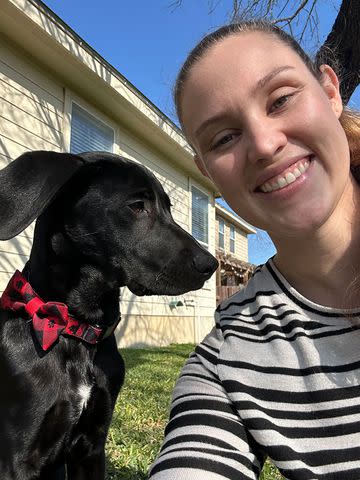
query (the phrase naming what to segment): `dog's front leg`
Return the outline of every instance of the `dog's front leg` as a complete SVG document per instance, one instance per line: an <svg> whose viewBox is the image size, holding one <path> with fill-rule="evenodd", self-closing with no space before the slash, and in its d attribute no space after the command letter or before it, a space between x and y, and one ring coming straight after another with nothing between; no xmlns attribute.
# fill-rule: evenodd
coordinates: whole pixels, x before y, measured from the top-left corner
<svg viewBox="0 0 360 480"><path fill-rule="evenodd" d="M105 480L105 452L104 450L99 453L90 456L82 460L81 459L81 463L71 463L67 465L67 480Z"/></svg>
<svg viewBox="0 0 360 480"><path fill-rule="evenodd" d="M43 471L38 480L66 480L65 464L60 466L47 468Z"/></svg>

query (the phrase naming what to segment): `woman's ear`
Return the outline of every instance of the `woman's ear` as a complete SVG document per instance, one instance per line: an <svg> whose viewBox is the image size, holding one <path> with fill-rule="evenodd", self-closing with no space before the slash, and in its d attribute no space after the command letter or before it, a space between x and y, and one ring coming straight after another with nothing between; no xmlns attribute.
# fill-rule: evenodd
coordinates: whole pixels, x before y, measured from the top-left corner
<svg viewBox="0 0 360 480"><path fill-rule="evenodd" d="M197 166L201 173L206 177L210 178L209 174L206 169L204 164L200 157L196 154L195 155L194 159Z"/></svg>
<svg viewBox="0 0 360 480"><path fill-rule="evenodd" d="M339 79L333 69L329 65L323 64L325 65L321 65L320 70L322 74L321 79L321 84L332 105L332 108L338 119L343 111L343 106L342 99L340 93Z"/></svg>

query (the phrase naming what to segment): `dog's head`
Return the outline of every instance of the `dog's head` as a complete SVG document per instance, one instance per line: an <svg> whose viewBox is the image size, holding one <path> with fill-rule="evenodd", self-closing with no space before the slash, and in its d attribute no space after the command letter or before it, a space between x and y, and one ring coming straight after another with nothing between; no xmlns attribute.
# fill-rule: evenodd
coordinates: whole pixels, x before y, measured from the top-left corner
<svg viewBox="0 0 360 480"><path fill-rule="evenodd" d="M107 275L118 280L118 285L126 285L137 295L165 294L174 295L201 288L218 266L216 259L173 220L170 210L170 200L156 177L143 166L119 156L103 152L93 152L76 155L61 153L39 151L26 153L0 171L0 239L5 240L13 237L26 228L38 216L36 231L47 240L44 248L50 249L52 254L70 263L75 254L98 268Z"/></svg>

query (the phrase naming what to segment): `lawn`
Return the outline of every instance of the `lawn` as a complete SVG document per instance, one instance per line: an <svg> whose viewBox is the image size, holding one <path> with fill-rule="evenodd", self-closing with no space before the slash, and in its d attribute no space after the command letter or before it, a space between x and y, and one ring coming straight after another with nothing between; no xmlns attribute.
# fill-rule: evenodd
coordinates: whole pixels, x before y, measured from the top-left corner
<svg viewBox="0 0 360 480"><path fill-rule="evenodd" d="M123 349L121 353L124 357L126 365L126 381L118 400L109 434L107 445L107 480L146 480L146 474L160 447L162 441L163 433L168 417L171 393L177 377L183 365L194 347L193 345L172 345L168 347L143 349ZM282 478L274 466L267 462L262 473L261 480L281 480Z"/></svg>

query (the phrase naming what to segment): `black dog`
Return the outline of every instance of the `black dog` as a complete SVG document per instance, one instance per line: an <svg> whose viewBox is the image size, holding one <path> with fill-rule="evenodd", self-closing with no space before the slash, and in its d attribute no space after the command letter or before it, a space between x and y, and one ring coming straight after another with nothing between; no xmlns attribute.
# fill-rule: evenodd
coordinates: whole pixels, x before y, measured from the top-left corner
<svg viewBox="0 0 360 480"><path fill-rule="evenodd" d="M158 180L144 167L116 155L101 152L76 155L40 151L24 154L0 172L0 240L9 239L21 232L38 216L30 258L22 274L18 272L3 294L0 315L0 480L64 480L66 470L68 480L100 480L104 478L104 446L116 399L124 378L124 365L117 348L113 331L119 320L119 287L126 285L136 295L168 294L173 295L201 288L217 267L217 261L187 233L174 222L170 212L170 201Z"/></svg>

